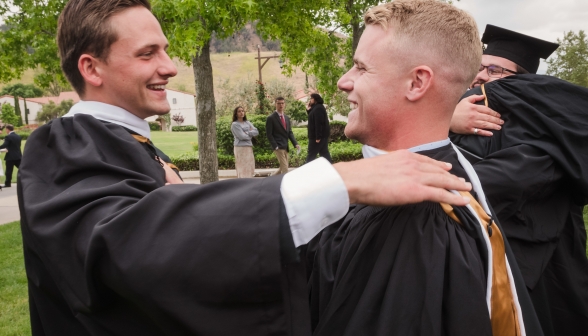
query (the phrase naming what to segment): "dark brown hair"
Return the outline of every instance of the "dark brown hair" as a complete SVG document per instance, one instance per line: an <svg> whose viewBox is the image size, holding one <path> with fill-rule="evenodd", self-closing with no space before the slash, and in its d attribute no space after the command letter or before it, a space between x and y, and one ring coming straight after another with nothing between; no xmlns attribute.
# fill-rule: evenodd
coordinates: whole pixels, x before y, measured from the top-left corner
<svg viewBox="0 0 588 336"><path fill-rule="evenodd" d="M14 131L14 126L10 124L7 124L5 127L10 131Z"/></svg>
<svg viewBox="0 0 588 336"><path fill-rule="evenodd" d="M284 97L280 96L279 96L275 98L275 102L280 101L285 101Z"/></svg>
<svg viewBox="0 0 588 336"><path fill-rule="evenodd" d="M323 99L320 95L321 94L315 93L313 93L309 96L314 99L316 105L317 104L324 104L324 100Z"/></svg>
<svg viewBox="0 0 588 336"><path fill-rule="evenodd" d="M87 53L103 61L107 59L110 47L118 38L115 31L111 28L109 20L112 16L128 8L140 6L151 9L149 0L70 0L66 5L59 18L58 25L57 38L62 70L75 90L80 96L84 94L85 88L85 82L78 68L78 62L81 55Z"/></svg>
<svg viewBox="0 0 588 336"><path fill-rule="evenodd" d="M243 107L242 106L238 106L234 109L233 114L233 122L238 120L238 118L237 113L239 108L242 108L244 112L244 115L243 120L245 121L247 120L246 115L246 113Z"/></svg>

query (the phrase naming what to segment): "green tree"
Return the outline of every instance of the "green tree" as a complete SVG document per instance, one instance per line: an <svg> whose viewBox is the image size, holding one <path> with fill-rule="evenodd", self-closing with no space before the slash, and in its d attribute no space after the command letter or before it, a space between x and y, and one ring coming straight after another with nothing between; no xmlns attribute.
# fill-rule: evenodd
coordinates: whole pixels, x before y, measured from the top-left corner
<svg viewBox="0 0 588 336"><path fill-rule="evenodd" d="M216 114L210 53L210 42L213 35L220 39L230 37L251 21L258 20L256 28L268 35L277 36L285 30L295 30L304 35L307 29L315 29L311 21L304 17L306 13L317 12L329 4L328 0L257 1L253 0L217 0L213 1L197 0L152 0L153 13L159 20L170 44L169 52L171 56L177 57L186 64L192 65L196 81L196 107L198 122L198 136L201 182L206 183L218 180L218 167L215 118Z"/></svg>
<svg viewBox="0 0 588 336"><path fill-rule="evenodd" d="M55 38L57 29L57 19L68 0L13 0L0 2L0 17L8 28L6 31L0 32L0 81L5 82L19 78L26 69L41 69L40 73L35 76L35 84L56 96L63 90L70 87L61 70Z"/></svg>
<svg viewBox="0 0 588 336"><path fill-rule="evenodd" d="M60 117L66 114L70 110L74 103L73 100L63 100L58 106L55 102L51 101L43 106L41 111L37 115L37 119L36 117L37 122L42 123L46 123L52 120Z"/></svg>
<svg viewBox="0 0 588 336"><path fill-rule="evenodd" d="M565 33L563 40L558 39L557 41L560 45L555 54L551 59L547 61L548 67L547 74L555 76L559 78L581 86L588 87L588 38L582 29L577 34L572 31Z"/></svg>
<svg viewBox="0 0 588 336"><path fill-rule="evenodd" d="M7 103L3 103L1 108L0 115L0 119L4 124L8 124L17 125L19 120L17 115L15 114L15 110L13 106Z"/></svg>
<svg viewBox="0 0 588 336"><path fill-rule="evenodd" d="M25 111L24 112L25 120L24 124L29 124L28 116L29 112L26 102L26 98L38 97L43 95L43 90L31 84L27 84L17 83L18 84L9 85L3 88L0 95L12 95L15 100L15 108L17 115L22 116L18 102L18 98L23 98Z"/></svg>

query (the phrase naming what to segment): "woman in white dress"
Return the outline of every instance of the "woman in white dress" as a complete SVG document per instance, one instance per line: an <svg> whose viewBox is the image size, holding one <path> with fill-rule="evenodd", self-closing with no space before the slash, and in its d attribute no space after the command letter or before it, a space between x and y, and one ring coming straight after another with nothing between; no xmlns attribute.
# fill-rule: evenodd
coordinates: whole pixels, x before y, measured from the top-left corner
<svg viewBox="0 0 588 336"><path fill-rule="evenodd" d="M247 121L246 115L243 107L239 106L234 109L233 116L233 122L231 126L231 131L235 138L234 143L235 164L238 178L250 178L254 176L255 162L252 146L253 146L251 139L259 134L258 130L253 125L251 122Z"/></svg>

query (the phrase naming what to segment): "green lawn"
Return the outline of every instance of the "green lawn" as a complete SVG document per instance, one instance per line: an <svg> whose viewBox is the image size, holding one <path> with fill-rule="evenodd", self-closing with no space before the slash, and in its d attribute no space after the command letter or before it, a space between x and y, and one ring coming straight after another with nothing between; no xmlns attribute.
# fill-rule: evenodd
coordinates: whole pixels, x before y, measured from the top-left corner
<svg viewBox="0 0 588 336"><path fill-rule="evenodd" d="M152 131L151 134L152 140L155 146L169 156L175 156L183 154L194 151L192 143L198 143L198 137L197 132L170 132Z"/></svg>
<svg viewBox="0 0 588 336"><path fill-rule="evenodd" d="M19 222L15 222L5 225L0 225L0 335L5 336L31 335L29 317L27 287L27 282L24 267L21 234Z"/></svg>

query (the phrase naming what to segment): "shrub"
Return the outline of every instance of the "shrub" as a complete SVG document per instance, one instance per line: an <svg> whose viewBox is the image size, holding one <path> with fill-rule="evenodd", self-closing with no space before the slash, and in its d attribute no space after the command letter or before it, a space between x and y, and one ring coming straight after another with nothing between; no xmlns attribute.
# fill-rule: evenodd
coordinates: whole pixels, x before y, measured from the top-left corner
<svg viewBox="0 0 588 336"><path fill-rule="evenodd" d="M299 142L303 141L308 140L308 129L306 128L293 128L292 130L297 141Z"/></svg>
<svg viewBox="0 0 588 336"><path fill-rule="evenodd" d="M21 138L21 140L26 140L30 136L31 132L21 131L15 131L15 133L19 135ZM0 140L4 140L7 135L8 134L3 133L1 134L0 135Z"/></svg>
<svg viewBox="0 0 588 336"><path fill-rule="evenodd" d="M8 103L3 103L0 112L0 119L3 123L7 124L11 124L15 126L17 126L19 122L19 118L16 113L14 107Z"/></svg>
<svg viewBox="0 0 588 336"><path fill-rule="evenodd" d="M46 123L52 120L60 117L66 114L71 108L74 104L73 100L64 100L58 105L51 101L47 104L43 105L42 109L37 115L36 120L41 123Z"/></svg>
<svg viewBox="0 0 588 336"><path fill-rule="evenodd" d="M305 106L303 102L296 100L294 100L288 103L286 107L286 114L290 117L292 121L296 122L300 122L307 121L308 119L308 114Z"/></svg>
<svg viewBox="0 0 588 336"><path fill-rule="evenodd" d="M197 127L193 125L186 125L184 126L172 126L172 132L190 132L197 131Z"/></svg>
<svg viewBox="0 0 588 336"><path fill-rule="evenodd" d="M221 153L233 156L233 151L234 137L231 131L232 118L228 117L217 118L216 126L217 132L217 146L220 153ZM271 147L267 138L265 129L267 116L263 115L248 115L247 118L259 131L259 135L252 139L254 153L257 154L268 153L272 153Z"/></svg>
<svg viewBox="0 0 588 336"><path fill-rule="evenodd" d="M331 143L336 142L345 141L349 140L345 135L344 131L347 124L348 123L346 123L342 121L331 121L330 124L330 133L329 142Z"/></svg>
<svg viewBox="0 0 588 336"><path fill-rule="evenodd" d="M161 126L160 123L156 122L148 122L150 130L153 131L159 131L161 130Z"/></svg>
<svg viewBox="0 0 588 336"><path fill-rule="evenodd" d="M329 145L329 149L334 163L339 162L353 161L362 158L361 144L354 141L345 141ZM194 152L171 157L172 162L182 171L199 170L198 152ZM255 153L255 165L257 169L278 168L279 164L277 159L273 152L268 152L264 153ZM293 147L290 152L289 161L290 167L300 167L305 163L307 152L308 143L305 141L300 143L301 150L299 155ZM234 156L219 151L218 156L218 165L220 170L235 169L235 165Z"/></svg>

